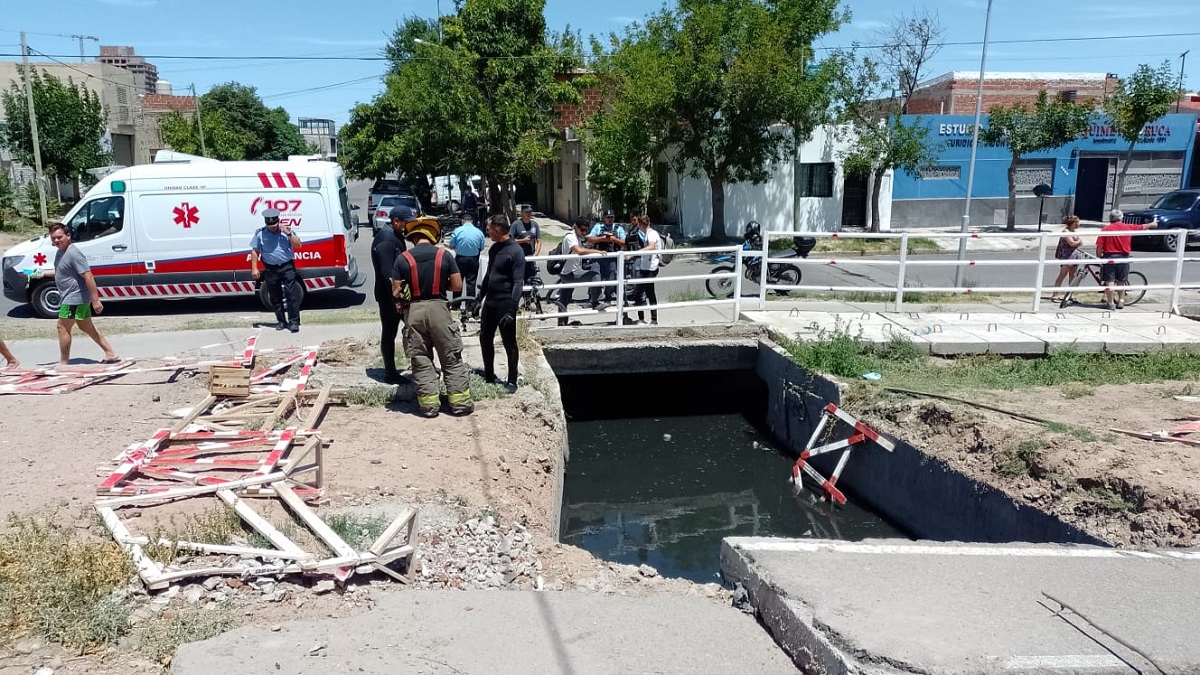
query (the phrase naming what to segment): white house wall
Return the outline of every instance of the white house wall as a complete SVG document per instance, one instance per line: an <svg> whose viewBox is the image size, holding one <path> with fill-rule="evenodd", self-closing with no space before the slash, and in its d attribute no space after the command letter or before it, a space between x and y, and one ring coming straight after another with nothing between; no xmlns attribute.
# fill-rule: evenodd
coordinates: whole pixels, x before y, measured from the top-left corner
<svg viewBox="0 0 1200 675"><path fill-rule="evenodd" d="M763 184L737 183L725 185L725 218L727 235L741 235L747 222L756 221L770 231L793 231L793 161L787 160L773 164L771 178ZM839 157L851 141L839 136L833 127L821 127L800 149L800 160L804 163L833 162L835 166L832 196L827 198L802 198L800 202L801 214L799 231L839 231L842 227L842 215L844 199L844 174ZM685 174L679 175L672 172L669 182L669 213L676 219L684 236L690 238L707 236L711 225L711 196L710 185L706 177L693 178ZM880 202L881 230L889 230L892 177L889 171L881 186ZM868 223L870 216L870 205L868 201Z"/></svg>

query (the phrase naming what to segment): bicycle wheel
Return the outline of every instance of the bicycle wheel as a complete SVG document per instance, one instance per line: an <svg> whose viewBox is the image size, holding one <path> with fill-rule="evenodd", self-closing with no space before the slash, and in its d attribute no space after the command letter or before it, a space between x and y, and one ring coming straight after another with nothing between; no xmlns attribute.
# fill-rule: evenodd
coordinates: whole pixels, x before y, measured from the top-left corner
<svg viewBox="0 0 1200 675"><path fill-rule="evenodd" d="M726 277L706 280L705 284L708 292L712 297L720 299L732 297L735 285L733 277ZM730 266L720 266L713 269L710 274L714 275L723 274L734 272L734 268Z"/></svg>
<svg viewBox="0 0 1200 675"><path fill-rule="evenodd" d="M463 333L468 332L468 325L469 323L478 321L478 311L474 296L464 296L449 300L449 308L453 317L459 321Z"/></svg>
<svg viewBox="0 0 1200 675"><path fill-rule="evenodd" d="M1103 305L1105 301L1103 287L1100 283L1100 266L1093 264L1081 265L1070 285L1070 289L1065 295L1059 307L1064 308L1072 304L1095 305Z"/></svg>
<svg viewBox="0 0 1200 675"><path fill-rule="evenodd" d="M1124 300L1124 305L1132 305L1137 303L1145 297L1146 293L1146 289L1143 288L1127 291ZM1144 286L1148 283L1144 274L1136 271L1130 271L1128 275L1128 284L1135 286Z"/></svg>

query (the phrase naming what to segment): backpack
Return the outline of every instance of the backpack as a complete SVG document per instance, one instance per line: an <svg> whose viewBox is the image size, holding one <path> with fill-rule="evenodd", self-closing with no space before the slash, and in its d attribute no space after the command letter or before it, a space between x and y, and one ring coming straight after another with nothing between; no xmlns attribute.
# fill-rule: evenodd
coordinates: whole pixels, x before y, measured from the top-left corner
<svg viewBox="0 0 1200 675"><path fill-rule="evenodd" d="M675 247L673 240L669 234L663 233L659 233L663 243L663 251L669 251L674 249ZM660 265L669 265L673 259L673 254L667 253L660 253Z"/></svg>
<svg viewBox="0 0 1200 675"><path fill-rule="evenodd" d="M566 259L547 260L547 272L552 275L561 275L567 261ZM560 255L564 254L563 247L564 238L550 251L549 255Z"/></svg>

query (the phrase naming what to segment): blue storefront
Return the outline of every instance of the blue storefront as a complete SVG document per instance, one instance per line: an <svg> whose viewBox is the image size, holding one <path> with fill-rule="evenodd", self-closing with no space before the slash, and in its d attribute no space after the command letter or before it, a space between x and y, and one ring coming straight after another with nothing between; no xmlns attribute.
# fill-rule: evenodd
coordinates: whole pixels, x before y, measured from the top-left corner
<svg viewBox="0 0 1200 675"><path fill-rule="evenodd" d="M1128 145L1103 119L1093 123L1085 136L1056 150L1029 154L1019 161L1017 171L1017 225L1037 224L1040 203L1032 188L1040 183L1050 185L1053 191L1044 203L1044 222L1057 222L1072 212L1087 220L1101 220L1113 201L1115 179ZM905 116L906 123L918 123L930 129L928 137L940 147L938 164L917 177L898 170L894 178L891 227L895 228L960 226L970 163L973 115ZM1125 211L1146 206L1167 191L1199 184L1196 174L1197 116L1193 114L1170 114L1147 126L1137 144L1120 203ZM1008 188L1007 173L1011 157L1007 148L979 145L972 199L971 224L977 226L1002 225L1006 217Z"/></svg>

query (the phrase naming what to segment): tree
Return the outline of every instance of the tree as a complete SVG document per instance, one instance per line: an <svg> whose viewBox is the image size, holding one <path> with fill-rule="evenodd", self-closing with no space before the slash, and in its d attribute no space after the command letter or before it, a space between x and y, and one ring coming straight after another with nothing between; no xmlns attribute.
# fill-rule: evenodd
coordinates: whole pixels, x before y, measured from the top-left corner
<svg viewBox="0 0 1200 675"><path fill-rule="evenodd" d="M879 56L881 66L893 79L899 90L901 114L908 114L908 103L927 65L941 50L945 31L936 13L932 15L923 8L910 14L900 14L879 32L878 37L880 41Z"/></svg>
<svg viewBox="0 0 1200 675"><path fill-rule="evenodd" d="M1008 196L1006 228L1009 232L1015 230L1016 186L1017 164L1022 156L1030 153L1058 148L1079 137L1086 132L1093 112L1090 108L1071 102L1049 99L1045 90L1039 93L1032 111L1021 101L1008 106L993 107L989 112L989 126L980 130L980 139L986 146L1009 146L1011 159L1008 169Z"/></svg>
<svg viewBox="0 0 1200 675"><path fill-rule="evenodd" d="M307 145L284 108L268 108L257 95L255 88L232 82L216 86L200 98L201 124L178 113L167 115L160 126L160 132L163 142L178 151L199 154L223 160L286 160L289 155L306 154ZM202 152L199 126L203 126L204 148L207 152Z"/></svg>
<svg viewBox="0 0 1200 675"><path fill-rule="evenodd" d="M70 79L65 82L52 75L33 68L31 72L21 67L21 82L16 82L0 94L7 124L0 126L0 144L11 152L17 161L28 166L35 166L27 99L24 87L27 74L32 87L39 128L39 144L44 172L61 179L76 180L86 169L108 165L110 158L100 145L106 130L104 109L97 94Z"/></svg>
<svg viewBox="0 0 1200 675"><path fill-rule="evenodd" d="M396 29L385 54L392 62L385 90L370 103L356 106L342 134L347 170L354 176L377 177L396 169L412 175L455 173L462 175L480 174L487 184L493 210L515 210L510 186L518 176L532 173L555 156L555 103L580 103L579 88L588 85L587 78L556 78L583 66L578 38L568 31L556 36L547 32L543 15L544 0L464 0L455 15L442 17L440 42L434 23L412 17Z"/></svg>
<svg viewBox="0 0 1200 675"><path fill-rule="evenodd" d="M771 164L781 159L791 147L805 141L827 106L812 83L811 41L837 28L843 16L831 0L677 0L677 5L652 15L642 24L631 25L623 39L613 39L615 49L610 57L596 62L602 82L612 83L615 105L650 91L639 106L627 106L625 123L638 131L625 134L640 143L647 138L651 157L665 153L678 171L707 179L711 190L712 216L709 239L717 242L726 238L724 218L725 185L745 181L762 184L770 177ZM788 133L789 125L799 133Z"/></svg>
<svg viewBox="0 0 1200 675"><path fill-rule="evenodd" d="M1139 65L1133 75L1119 81L1115 90L1105 102L1104 109L1111 119L1111 123L1115 132L1129 143L1118 178L1113 198L1113 208L1119 208L1128 171L1132 162L1133 150L1146 125L1157 120L1167 114L1180 95L1169 62L1163 62L1157 69L1145 64Z"/></svg>

